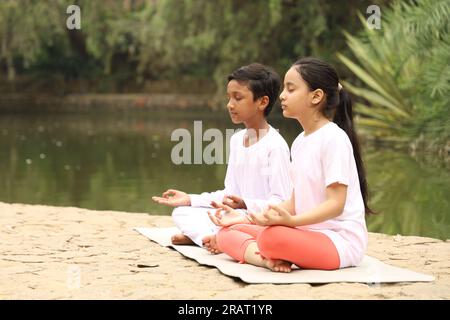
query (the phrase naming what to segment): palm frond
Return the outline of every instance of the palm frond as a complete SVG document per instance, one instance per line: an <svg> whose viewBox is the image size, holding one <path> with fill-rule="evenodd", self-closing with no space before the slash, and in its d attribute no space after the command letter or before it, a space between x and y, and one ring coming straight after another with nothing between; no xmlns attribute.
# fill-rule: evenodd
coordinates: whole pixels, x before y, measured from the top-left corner
<svg viewBox="0 0 450 320"><path fill-rule="evenodd" d="M397 1L393 2L389 10L383 14L382 30L372 30L365 28L362 33L356 36L343 32L354 59L338 53L337 58L364 83L365 87L361 87L342 81L346 89L365 102L354 104L358 116L357 123L365 132L369 132L374 138L394 141L412 141L424 134L431 134L444 137L443 130L448 130L448 125L441 119L447 119L449 110L448 97L450 90L450 38L449 34L450 18L450 4L447 0ZM359 14L360 21L365 25L366 19Z"/></svg>

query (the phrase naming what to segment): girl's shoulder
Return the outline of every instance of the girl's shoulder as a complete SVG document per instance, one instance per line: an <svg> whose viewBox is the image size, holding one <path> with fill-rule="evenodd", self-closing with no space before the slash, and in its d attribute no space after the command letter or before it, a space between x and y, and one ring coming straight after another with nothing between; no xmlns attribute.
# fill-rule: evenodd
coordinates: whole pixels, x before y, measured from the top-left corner
<svg viewBox="0 0 450 320"><path fill-rule="evenodd" d="M351 142L346 132L336 124L333 121L322 133L321 138L321 143L322 147L327 148L335 149L336 148L344 148L350 151L352 148Z"/></svg>
<svg viewBox="0 0 450 320"><path fill-rule="evenodd" d="M347 140L350 142L349 138L346 132L335 123L334 122L330 122L323 132L323 138L329 141L340 141Z"/></svg>
<svg viewBox="0 0 450 320"><path fill-rule="evenodd" d="M300 148L303 150L304 148L317 150L321 150L330 146L340 146L345 145L351 147L351 143L348 136L345 131L341 129L338 125L333 122L330 122L315 132L306 136L305 137L304 132L298 135L292 144L291 149L291 153L295 151Z"/></svg>

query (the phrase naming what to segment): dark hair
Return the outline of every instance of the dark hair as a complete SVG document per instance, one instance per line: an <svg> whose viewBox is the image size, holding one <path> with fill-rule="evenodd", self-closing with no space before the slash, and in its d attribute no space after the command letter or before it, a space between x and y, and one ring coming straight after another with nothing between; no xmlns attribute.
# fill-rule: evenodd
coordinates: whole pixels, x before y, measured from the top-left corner
<svg viewBox="0 0 450 320"><path fill-rule="evenodd" d="M349 94L341 87L339 90L339 79L337 74L333 67L320 59L308 57L309 58L303 58L295 62L293 66L300 74L302 78L307 84L311 90L322 89L326 96L325 104L321 110L326 117L330 119L346 132L352 144L354 156L358 173L360 187L364 203L366 213L369 214L375 213L368 206L368 190L364 165L362 160L358 138L354 127L353 118L352 103Z"/></svg>
<svg viewBox="0 0 450 320"><path fill-rule="evenodd" d="M235 80L242 84L246 84L250 91L253 93L254 101L265 96L268 96L269 100L268 104L264 110L264 115L266 118L269 114L278 97L280 89L281 83L280 77L274 70L267 66L257 63L253 63L246 66L243 66L232 72L228 77L228 82Z"/></svg>

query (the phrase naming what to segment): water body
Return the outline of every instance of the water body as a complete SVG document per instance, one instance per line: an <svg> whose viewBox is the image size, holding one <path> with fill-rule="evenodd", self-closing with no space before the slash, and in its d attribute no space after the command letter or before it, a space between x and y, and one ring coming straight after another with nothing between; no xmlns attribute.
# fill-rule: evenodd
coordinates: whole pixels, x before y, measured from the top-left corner
<svg viewBox="0 0 450 320"><path fill-rule="evenodd" d="M202 133L211 128L217 128L225 135L226 130L242 128L230 123L227 113L220 112L185 113L172 111L168 113L153 113L149 112L105 114L56 114L0 115L0 202L42 204L80 207L99 210L113 210L135 212L145 212L158 215L170 215L171 209L152 202L151 196L160 194L169 187L192 193L222 189L227 164L174 164L171 159L171 151L178 142L170 140L172 131L184 127L194 136L194 121L202 120ZM450 174L444 165L417 160L402 151L386 148L363 145L364 156L372 198L370 204L380 214L367 218L369 231L390 234L415 235L445 239L450 238ZM270 122L277 127L290 145L300 131L297 121L275 118ZM203 148L211 142L205 141Z"/></svg>

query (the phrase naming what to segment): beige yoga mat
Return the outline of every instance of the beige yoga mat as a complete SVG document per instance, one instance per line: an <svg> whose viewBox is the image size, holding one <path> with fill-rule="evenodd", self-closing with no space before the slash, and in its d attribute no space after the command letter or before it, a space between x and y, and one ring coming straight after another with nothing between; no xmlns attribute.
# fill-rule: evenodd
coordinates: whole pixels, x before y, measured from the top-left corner
<svg viewBox="0 0 450 320"><path fill-rule="evenodd" d="M322 283L345 282L357 282L370 284L400 282L425 282L434 281L434 277L429 275L419 273L406 269L388 265L375 258L366 255L363 260L360 266L330 271L312 270L302 270L295 267L291 273L281 273L273 272L267 269L246 264L240 264L233 260L225 254L212 255L206 250L197 246L181 245L172 245L170 240L172 235L180 232L178 228L174 227L170 228L145 228L142 227L133 229L161 246L172 247L183 255L196 261L201 264L215 267L221 272L226 275L239 278L243 281L249 283L275 283L279 284L300 283Z"/></svg>

